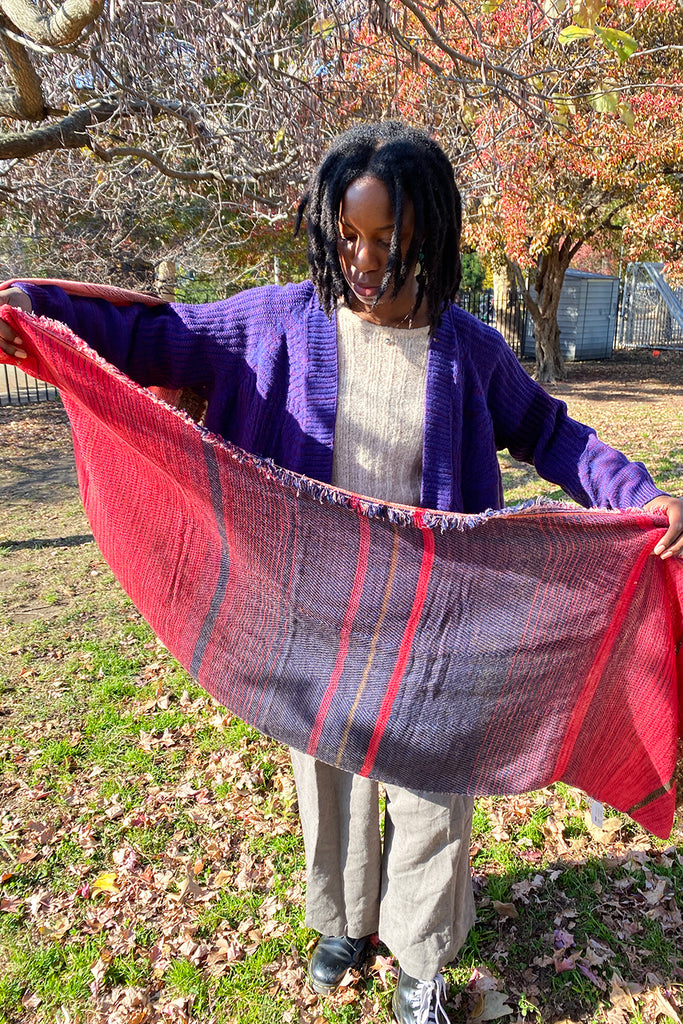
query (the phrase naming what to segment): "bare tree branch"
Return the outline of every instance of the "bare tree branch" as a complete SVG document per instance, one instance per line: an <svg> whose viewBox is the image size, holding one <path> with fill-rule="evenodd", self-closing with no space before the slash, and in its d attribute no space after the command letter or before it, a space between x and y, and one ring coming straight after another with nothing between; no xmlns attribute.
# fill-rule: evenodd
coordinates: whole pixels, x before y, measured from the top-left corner
<svg viewBox="0 0 683 1024"><path fill-rule="evenodd" d="M42 10L29 0L1 0L0 9L16 28L23 34L37 43L48 46L60 46L68 45L76 41L84 29L92 24L103 12L105 0L65 0L54 10Z"/></svg>
<svg viewBox="0 0 683 1024"><path fill-rule="evenodd" d="M45 113L45 103L40 79L31 62L23 45L4 35L0 35L0 55L3 59L14 84L13 88L0 88L0 116L25 120L41 120ZM8 22L0 10L0 27L6 26Z"/></svg>
<svg viewBox="0 0 683 1024"><path fill-rule="evenodd" d="M55 123L23 133L7 133L0 136L0 159L20 159L53 150L91 148L91 141L87 128L110 119L116 111L116 106L103 101L91 106L83 107Z"/></svg>

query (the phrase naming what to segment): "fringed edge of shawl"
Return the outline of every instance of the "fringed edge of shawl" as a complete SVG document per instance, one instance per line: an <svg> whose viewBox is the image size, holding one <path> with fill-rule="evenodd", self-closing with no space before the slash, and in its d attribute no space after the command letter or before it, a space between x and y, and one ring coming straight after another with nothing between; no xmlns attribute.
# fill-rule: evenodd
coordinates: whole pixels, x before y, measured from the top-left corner
<svg viewBox="0 0 683 1024"><path fill-rule="evenodd" d="M480 513L466 513L448 512L379 501L375 498L359 495L281 467L271 459L249 453L202 426L192 414L177 404L185 393L152 386L146 387L135 382L79 338L64 324L47 317L12 309L17 318L40 323L41 329L107 371L124 386L142 394L145 398L183 420L190 428L199 432L203 442L222 449L237 462L249 464L299 495L303 494L316 501L348 508L368 518L384 520L399 526L433 530L465 532L494 518L553 512L571 512L575 514L587 514L598 511L603 515L639 514L651 519L658 513L637 508L626 510L586 509L571 502L560 502L542 496L500 509L488 509ZM21 368L30 373L32 369L24 363ZM16 362L6 356L1 362ZM660 512L661 519L666 522L666 515Z"/></svg>

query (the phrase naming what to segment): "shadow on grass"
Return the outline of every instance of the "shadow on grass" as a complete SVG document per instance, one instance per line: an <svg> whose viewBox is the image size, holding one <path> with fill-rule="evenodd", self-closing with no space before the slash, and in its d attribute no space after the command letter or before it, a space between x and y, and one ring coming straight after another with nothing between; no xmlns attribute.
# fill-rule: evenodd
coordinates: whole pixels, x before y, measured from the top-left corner
<svg viewBox="0 0 683 1024"><path fill-rule="evenodd" d="M65 537L47 538L31 538L26 540L16 541L9 540L0 542L0 545L5 552L10 552L20 550L32 550L48 548L53 548L74 547L94 543L94 538L92 534L83 534Z"/></svg>
<svg viewBox="0 0 683 1024"><path fill-rule="evenodd" d="M608 386L588 390L572 391L571 387L567 387L563 390L558 387L553 391L557 396L564 397L566 393L570 393L576 398L588 402L613 402L638 404L654 402L658 402L662 400L661 388L649 388L645 385L638 385L637 387L608 385ZM683 397L683 387L672 387L668 389L667 399Z"/></svg>

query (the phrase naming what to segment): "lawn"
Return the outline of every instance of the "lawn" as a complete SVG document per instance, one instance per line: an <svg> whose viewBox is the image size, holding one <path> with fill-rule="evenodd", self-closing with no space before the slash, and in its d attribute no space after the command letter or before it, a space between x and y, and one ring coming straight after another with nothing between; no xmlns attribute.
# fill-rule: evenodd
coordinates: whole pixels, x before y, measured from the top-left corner
<svg viewBox="0 0 683 1024"><path fill-rule="evenodd" d="M0 495L0 911L0 1022L106 1022L129 1024L169 1021L337 1024L388 1022L395 967L389 951L379 945L360 977L350 976L337 995L321 1001L305 985L305 961L315 935L303 926L304 858L292 777L286 751L224 713L175 663L116 584L96 547L78 501L66 417L57 403L0 410ZM606 807L602 829L591 823L589 804L579 791L560 786L518 798L485 798L477 802L471 854L479 917L458 962L447 969L452 1020L655 1022L683 1012L683 821L664 843ZM683 493L683 358L667 353L572 367L571 381L553 388L577 417L597 425L601 435L650 467L660 486ZM503 453L500 462L510 501L557 492Z"/></svg>

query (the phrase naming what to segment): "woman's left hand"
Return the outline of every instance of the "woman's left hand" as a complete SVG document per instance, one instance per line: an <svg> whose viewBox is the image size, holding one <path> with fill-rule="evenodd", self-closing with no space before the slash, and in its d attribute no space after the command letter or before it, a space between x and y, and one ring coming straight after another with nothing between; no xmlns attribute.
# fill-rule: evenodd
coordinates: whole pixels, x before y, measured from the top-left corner
<svg viewBox="0 0 683 1024"><path fill-rule="evenodd" d="M664 559L672 557L683 557L683 499L667 495L660 495L646 503L643 507L647 510L661 509L667 514L669 521L668 530L655 547L653 553L660 556Z"/></svg>

